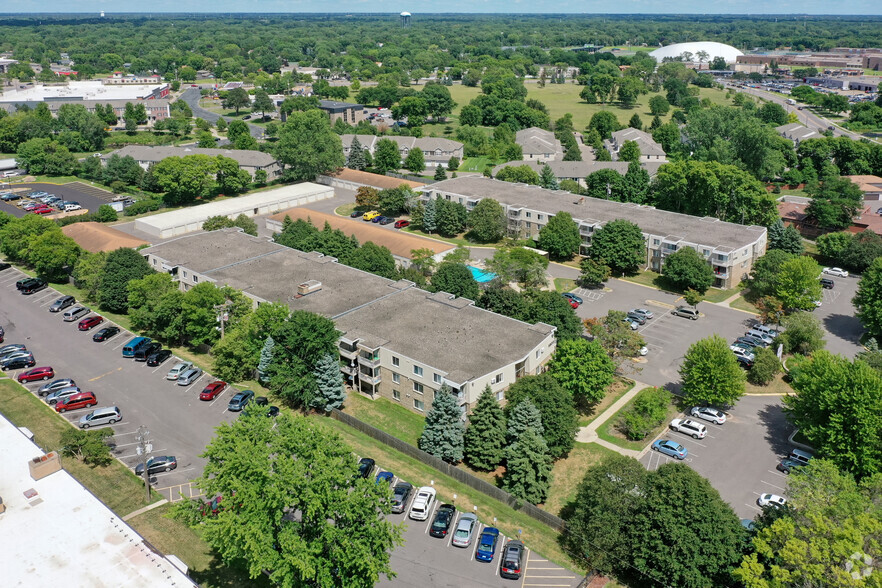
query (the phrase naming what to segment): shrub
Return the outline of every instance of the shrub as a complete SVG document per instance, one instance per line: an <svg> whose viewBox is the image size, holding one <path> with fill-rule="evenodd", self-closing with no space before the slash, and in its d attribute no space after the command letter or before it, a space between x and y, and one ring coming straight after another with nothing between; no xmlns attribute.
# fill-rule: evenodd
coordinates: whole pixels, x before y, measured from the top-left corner
<svg viewBox="0 0 882 588"><path fill-rule="evenodd" d="M148 212L159 210L163 204L160 200L154 199L147 199L136 202L124 209L124 216L134 216Z"/></svg>
<svg viewBox="0 0 882 588"><path fill-rule="evenodd" d="M616 426L629 440L641 440L666 419L668 406L671 402L671 393L662 388L653 387L642 390L633 400L631 406L620 418Z"/></svg>
<svg viewBox="0 0 882 588"><path fill-rule="evenodd" d="M747 372L747 380L754 385L768 385L781 370L781 364L777 356L773 350L769 348L760 348L755 351L755 361L753 367Z"/></svg>

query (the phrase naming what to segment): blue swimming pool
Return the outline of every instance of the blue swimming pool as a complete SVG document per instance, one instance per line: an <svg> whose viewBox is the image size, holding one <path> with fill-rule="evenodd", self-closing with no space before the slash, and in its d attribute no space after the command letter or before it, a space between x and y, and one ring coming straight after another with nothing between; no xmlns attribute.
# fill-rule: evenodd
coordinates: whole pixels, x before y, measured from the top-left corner
<svg viewBox="0 0 882 588"><path fill-rule="evenodd" d="M498 276L494 273L484 271L479 268L469 265L466 267L468 267L473 277L477 282L481 283L485 283L490 281L496 278Z"/></svg>

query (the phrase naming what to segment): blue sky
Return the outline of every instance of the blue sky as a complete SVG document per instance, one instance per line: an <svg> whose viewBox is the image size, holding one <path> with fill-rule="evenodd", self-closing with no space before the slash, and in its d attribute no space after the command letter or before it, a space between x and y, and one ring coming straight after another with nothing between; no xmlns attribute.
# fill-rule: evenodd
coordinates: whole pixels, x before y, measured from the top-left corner
<svg viewBox="0 0 882 588"><path fill-rule="evenodd" d="M596 0L444 0L438 3L425 0L398 0L391 2L380 0L338 0L332 3L316 0L193 0L186 2L175 0L155 0L146 4L121 0L19 0L7 3L0 11L47 13L56 12L113 13L150 11L154 13L169 12L250 12L271 13L326 12L330 9L337 13L353 12L396 13L407 10L416 16L421 13L585 13L730 14L801 14L882 15L882 3L878 0L844 0L833 2L826 0L703 0L619 0L615 2Z"/></svg>

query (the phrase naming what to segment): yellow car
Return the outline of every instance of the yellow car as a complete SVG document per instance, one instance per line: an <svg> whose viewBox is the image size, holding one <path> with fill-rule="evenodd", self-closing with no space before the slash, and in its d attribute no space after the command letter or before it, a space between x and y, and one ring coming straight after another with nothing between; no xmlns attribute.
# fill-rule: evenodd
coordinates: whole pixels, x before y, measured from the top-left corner
<svg viewBox="0 0 882 588"><path fill-rule="evenodd" d="M372 211L365 213L362 217L364 221L371 221L375 218L381 215L380 214L380 213L376 211Z"/></svg>

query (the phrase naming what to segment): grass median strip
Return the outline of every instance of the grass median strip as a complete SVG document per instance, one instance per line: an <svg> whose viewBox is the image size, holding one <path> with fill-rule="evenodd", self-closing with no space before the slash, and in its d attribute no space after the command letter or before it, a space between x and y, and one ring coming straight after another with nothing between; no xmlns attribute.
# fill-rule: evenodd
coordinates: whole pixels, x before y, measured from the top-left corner
<svg viewBox="0 0 882 588"><path fill-rule="evenodd" d="M666 429L671 419L681 411L674 403L668 406L666 415L660 424L650 431L643 440L637 441L628 440L616 427L620 416L630 409L636 398L635 396L619 410L597 428L597 433L599 438L623 448L636 451L641 451L657 436Z"/></svg>
<svg viewBox="0 0 882 588"><path fill-rule="evenodd" d="M73 458L62 457L63 467L110 508L122 516L146 505L143 482L121 463L116 461L105 467L92 467L84 464ZM25 427L34 433L34 441L45 451L61 450L61 434L70 426L65 419L12 379L0 380L0 404L3 414L18 427ZM151 495L151 503L163 497L154 491Z"/></svg>
<svg viewBox="0 0 882 588"><path fill-rule="evenodd" d="M403 454L333 418L314 416L316 420L323 426L338 433L357 455L373 457L381 468L389 470L401 478L417 486L428 485L433 481L440 500L453 501L453 494L457 494L456 505L461 512L471 512L476 505L479 518L489 525L496 518L495 526L509 537L517 536L518 530L522 531L522 538L529 547L555 563L575 571L580 571L558 544L559 533L522 512L489 497L447 476L430 466Z"/></svg>

